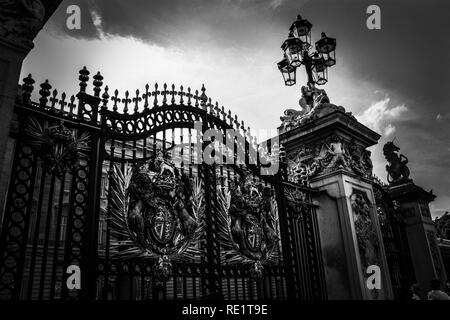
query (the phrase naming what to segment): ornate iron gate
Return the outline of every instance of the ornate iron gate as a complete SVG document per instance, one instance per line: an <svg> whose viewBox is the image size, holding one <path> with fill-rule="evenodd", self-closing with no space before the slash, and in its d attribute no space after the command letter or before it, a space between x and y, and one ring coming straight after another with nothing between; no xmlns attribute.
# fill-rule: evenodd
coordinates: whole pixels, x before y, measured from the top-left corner
<svg viewBox="0 0 450 320"><path fill-rule="evenodd" d="M385 186L381 182L376 179L373 184L374 191L379 219L386 253L393 290L396 299L405 299L409 300L411 296L410 287L416 280L411 259L409 246L406 234L403 220L401 216L401 210L395 202L390 198Z"/></svg>
<svg viewBox="0 0 450 320"><path fill-rule="evenodd" d="M5 299L47 300L52 299L250 299L326 299L322 262L314 208L310 200L310 188L284 183L285 164L281 153L280 171L272 175L261 175L262 155L256 151L256 141L242 123L206 96L204 86L200 91L156 85L130 96L128 90L121 99L117 90L111 94L106 86L102 93L103 78L99 73L93 76L93 95L86 93L90 73L85 67L79 74L80 90L76 97L59 96L47 81L41 85L39 104L31 101L34 81L30 76L25 79L16 106L18 124L9 190L3 220L0 247L1 264L0 283L0 298ZM71 265L78 265L81 271L81 289L68 289L66 269ZM269 161L278 161L277 146L268 143ZM208 150L216 162L208 163L200 159ZM210 128L216 131L215 139L205 138ZM211 151L211 144L223 140L218 150Z"/></svg>

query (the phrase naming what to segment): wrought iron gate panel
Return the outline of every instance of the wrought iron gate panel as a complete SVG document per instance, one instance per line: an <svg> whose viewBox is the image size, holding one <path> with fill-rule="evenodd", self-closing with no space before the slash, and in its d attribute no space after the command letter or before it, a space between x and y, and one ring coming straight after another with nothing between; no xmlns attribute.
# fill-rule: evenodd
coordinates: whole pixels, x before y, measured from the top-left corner
<svg viewBox="0 0 450 320"><path fill-rule="evenodd" d="M34 81L30 76L24 79L23 92L15 107L20 121L2 230L0 252L2 259L0 283L1 299L134 299L138 300L193 299L321 299L325 297L317 224L309 195L311 189L284 183L282 172L269 176L260 175L256 154L250 152L254 139L247 134L244 124L206 97L204 87L200 91L156 85L132 96L126 91L120 98L117 89L110 97L108 86L101 90L103 77L97 73L93 78L93 95L86 93L90 73L85 68L79 72L80 90L76 97L57 93L47 81L41 84L39 103L31 102ZM223 143L232 138L233 147L224 151L232 154L233 164L226 164L226 154L221 152L223 163L208 164L197 159L211 143L199 136L212 128L222 133ZM66 269L70 264L81 267L81 289L68 290ZM173 159L170 154L178 145L185 146ZM285 194L291 190L301 190L294 198ZM245 138L231 137L230 128ZM241 149L246 150L242 158L237 152ZM201 122L201 133L195 126Z"/></svg>
<svg viewBox="0 0 450 320"><path fill-rule="evenodd" d="M410 254L410 250L403 220L401 216L402 212L386 191L384 185L379 181L374 180L373 185L377 208L383 239L390 274L391 282L396 299L410 299L410 285L416 282L415 272L414 271Z"/></svg>

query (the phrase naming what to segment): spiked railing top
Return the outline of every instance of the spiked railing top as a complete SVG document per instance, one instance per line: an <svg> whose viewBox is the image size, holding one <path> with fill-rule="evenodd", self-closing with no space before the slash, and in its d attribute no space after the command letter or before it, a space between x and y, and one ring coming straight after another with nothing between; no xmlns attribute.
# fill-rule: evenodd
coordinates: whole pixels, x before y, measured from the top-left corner
<svg viewBox="0 0 450 320"><path fill-rule="evenodd" d="M218 102L214 102L206 94L206 89L203 84L200 90L194 90L189 87L180 86L178 89L174 84L169 86L165 83L161 86L156 83L153 85L146 84L143 90L136 89L132 94L130 91L121 92L117 89L113 91L107 86L102 89L104 77L98 72L92 77L93 93L92 97L99 99L99 108L125 114L134 114L141 113L154 108L162 108L170 106L179 106L197 108L203 109L209 114L226 123L243 134L250 134L250 127L246 128L244 122L239 120L237 115L233 115L229 109L228 113L223 106L220 107ZM23 79L22 90L22 102L26 105L31 105L35 107L77 118L78 114L78 107L75 102L75 94L68 97L64 91L59 97L57 89L52 91L52 85L47 80L40 85L38 103L32 102L31 98L33 93L35 81L30 74ZM79 94L89 95L86 90L88 86L90 71L84 66L79 72Z"/></svg>

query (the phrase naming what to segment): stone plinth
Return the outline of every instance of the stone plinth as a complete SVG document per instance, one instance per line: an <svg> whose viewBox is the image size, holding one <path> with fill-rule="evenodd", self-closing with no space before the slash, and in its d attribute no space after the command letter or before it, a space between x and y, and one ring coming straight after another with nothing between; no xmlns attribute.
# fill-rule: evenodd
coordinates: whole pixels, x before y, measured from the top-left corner
<svg viewBox="0 0 450 320"><path fill-rule="evenodd" d="M280 128L280 143L285 146L288 162L288 180L297 183L307 183L321 191L314 199L319 205L317 216L329 299L389 299L393 297L383 242L376 209L374 193L372 186L372 165L369 152L366 148L377 143L380 136L360 123L342 108L333 107L330 112L323 112L324 115L302 124L289 131ZM369 289L366 282L369 276L366 272L371 264L380 267L381 289Z"/></svg>
<svg viewBox="0 0 450 320"><path fill-rule="evenodd" d="M397 201L401 208L410 250L411 257L417 280L424 295L429 288L429 283L431 279L438 279L445 284L446 274L441 255L436 237L436 230L430 214L429 203L435 199L435 195L431 192L426 191L409 180L403 183L389 186L389 193L391 198Z"/></svg>

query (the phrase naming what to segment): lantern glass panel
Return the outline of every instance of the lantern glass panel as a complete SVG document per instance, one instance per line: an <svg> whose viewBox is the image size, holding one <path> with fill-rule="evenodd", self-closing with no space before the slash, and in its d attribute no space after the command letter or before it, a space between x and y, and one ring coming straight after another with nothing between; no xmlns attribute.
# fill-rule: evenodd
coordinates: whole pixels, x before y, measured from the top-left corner
<svg viewBox="0 0 450 320"><path fill-rule="evenodd" d="M311 31L312 25L308 20L300 18L302 16L298 16L296 21L292 24L291 29L291 30L297 38L298 38L303 42L304 48L306 51L311 45Z"/></svg>
<svg viewBox="0 0 450 320"><path fill-rule="evenodd" d="M322 38L316 42L316 50L320 53L329 53L333 51L335 51L336 45L336 40L335 38L331 38L326 36L325 33L322 33Z"/></svg>
<svg viewBox="0 0 450 320"><path fill-rule="evenodd" d="M296 68L291 65L290 64L286 56L283 60L278 63L278 67L280 71L281 72L286 86L291 86L295 84L296 82Z"/></svg>
<svg viewBox="0 0 450 320"><path fill-rule="evenodd" d="M302 53L303 45L301 40L291 36L283 43L282 47L289 62L293 67L297 67L301 65L302 61Z"/></svg>
<svg viewBox="0 0 450 320"><path fill-rule="evenodd" d="M325 84L327 81L327 67L324 59L318 56L315 56L313 60L314 65L313 70L316 84L321 85Z"/></svg>

